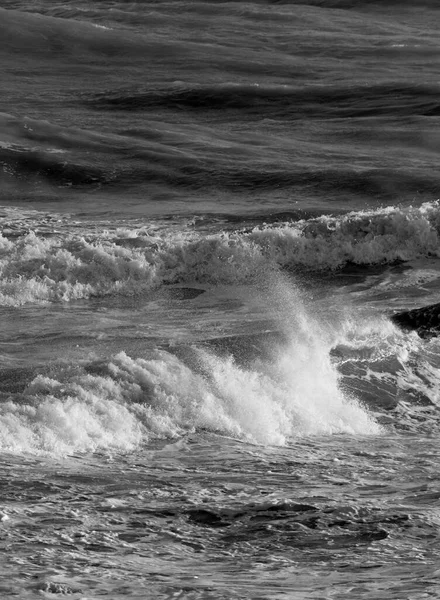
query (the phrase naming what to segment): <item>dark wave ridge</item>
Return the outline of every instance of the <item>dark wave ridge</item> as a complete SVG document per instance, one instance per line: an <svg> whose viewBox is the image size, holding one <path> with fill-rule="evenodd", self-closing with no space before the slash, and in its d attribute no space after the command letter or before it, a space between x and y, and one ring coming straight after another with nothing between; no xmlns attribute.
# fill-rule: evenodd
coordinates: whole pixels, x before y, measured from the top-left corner
<svg viewBox="0 0 440 600"><path fill-rule="evenodd" d="M331 199L333 195L348 194L360 197L388 199L396 197L399 193L435 196L440 188L440 179L433 174L429 179L420 174L386 169L372 169L361 172L332 169L314 169L302 170L294 168L274 169L269 166L260 169L244 168L239 165L234 169L208 163L204 165L182 164L187 161L168 157L161 161L145 151L143 161L139 154L127 164L112 164L110 160L105 164L99 161L92 165L89 161L26 149L0 148L0 163L3 167L2 179L9 177L32 183L37 177L51 184L65 186L104 185L114 187L141 184L164 184L180 189L185 188L194 190L219 189L251 193L255 190L291 189L305 194L324 193Z"/></svg>
<svg viewBox="0 0 440 600"><path fill-rule="evenodd" d="M336 118L431 116L440 116L440 87L433 85L405 85L390 83L386 84L336 87L310 85L306 87L236 84L201 85L197 86L179 85L166 88L136 91L124 90L99 93L86 102L99 109L141 111L162 109L173 110L208 111L235 111L259 118L311 118L315 119Z"/></svg>

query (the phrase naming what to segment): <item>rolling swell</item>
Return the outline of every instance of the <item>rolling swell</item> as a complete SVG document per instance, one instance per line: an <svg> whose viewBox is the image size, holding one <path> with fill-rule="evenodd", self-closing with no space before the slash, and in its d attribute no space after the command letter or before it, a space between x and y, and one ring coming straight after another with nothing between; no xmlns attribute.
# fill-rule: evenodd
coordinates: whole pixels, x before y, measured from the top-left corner
<svg viewBox="0 0 440 600"><path fill-rule="evenodd" d="M326 193L329 201L341 194L348 194L366 198L392 199L401 194L422 194L436 195L440 187L440 182L433 172L429 178L421 174L389 169L370 169L359 172L355 170L322 169L310 168L302 170L293 165L275 169L269 164L258 169L251 164L236 164L233 168L229 161L213 163L205 158L205 163L167 153L159 153L144 148L134 152L130 150L114 153L116 161L112 163L109 156L97 156L91 161L81 156L64 156L48 151L18 147L0 148L0 164L3 168L0 180L10 178L32 184L37 178L55 186L106 187L116 190L120 187L143 184L150 185L156 183L171 186L176 189L226 191L251 193L255 190L268 191L293 188L297 192L305 195Z"/></svg>
<svg viewBox="0 0 440 600"><path fill-rule="evenodd" d="M383 34L380 27L371 39L360 25L363 16L341 16L339 12L325 11L328 27L305 34L320 13L311 8L272 10L270 2L250 3L244 11L235 3L189 3L178 17L169 3L111 4L116 10L102 11L103 5L83 3L63 9L48 5L40 10L66 18L0 9L0 53L5 65L3 111L16 111L17 126L0 150L1 173L13 201L15 180L28 183L27 194L37 180L51 185L50 191L63 187L59 200L67 199L70 187L114 193L132 193L147 209L157 200L172 198L184 205L206 193L230 212L230 204L277 203L284 190L286 203L318 199L320 206L330 203L340 210L350 203L356 209L367 199L373 203L411 201L414 197L437 198L440 187L435 158L438 142L431 133L440 114L440 91L429 71L420 73L420 52L439 53L435 37L429 33L422 41L409 25ZM381 73L373 81L361 67L374 58ZM390 63L401 54L406 67L394 69L395 80L390 82ZM401 138L409 130L395 124L414 118L414 132L405 139ZM265 22L264 16L270 13L279 17L271 30ZM144 20L136 31L133 19L139 10ZM109 66L109 62L125 71L123 80ZM33 116L32 124L19 116ZM213 28L204 27L211 19ZM52 124L44 123L49 114ZM0 136L5 132L0 121ZM32 88L26 83L32 77Z"/></svg>
<svg viewBox="0 0 440 600"><path fill-rule="evenodd" d="M287 169L269 170L245 168L215 168L208 164L183 166L167 160L162 164L149 159L142 161L142 165L111 165L93 166L83 161L71 162L44 153L27 150L0 149L0 162L3 166L3 173L0 177L0 181L9 178L30 184L39 179L53 185L69 188L73 186L84 188L106 187L115 192L120 188L137 184L163 184L184 191L220 190L241 191L251 193L258 188L259 192L285 189L295 189L296 193L307 195L317 195L327 193L329 202L341 193L356 195L361 198L386 200L393 199L400 194L422 194L436 195L440 185L439 180L433 174L431 178L425 178L421 175L383 169L373 169L361 173L332 170L314 170L298 171Z"/></svg>
<svg viewBox="0 0 440 600"><path fill-rule="evenodd" d="M107 187L116 190L122 186L162 184L173 189L209 190L211 194L224 190L249 194L290 188L303 196L325 194L328 200L345 194L365 198L391 199L421 193L436 195L440 187L438 176L434 170L415 166L403 168L399 165L387 166L354 164L349 169L338 156L338 162L324 166L323 161L311 158L309 164L297 160L301 155L301 141L281 139L285 148L277 148L278 138L265 140L268 156L262 157L260 153L261 136L255 135L247 141L234 133L224 134L217 142L211 128L188 126L179 129L157 121L143 122L143 127L119 132L101 132L61 126L41 120L20 118L0 113L0 164L2 168L0 180L16 180L33 184L37 178L55 186ZM315 152L323 151L309 141L307 146Z"/></svg>

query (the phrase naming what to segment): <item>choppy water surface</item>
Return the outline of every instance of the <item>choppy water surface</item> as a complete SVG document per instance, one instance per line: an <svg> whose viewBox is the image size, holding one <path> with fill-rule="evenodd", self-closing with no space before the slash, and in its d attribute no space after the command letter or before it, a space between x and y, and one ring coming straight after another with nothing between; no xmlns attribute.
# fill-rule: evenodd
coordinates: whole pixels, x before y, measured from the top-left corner
<svg viewBox="0 0 440 600"><path fill-rule="evenodd" d="M2 524L4 542L10 551L7 566L3 563L3 594L32 599L42 589L47 595L68 593L75 597L102 597L276 598L280 597L317 598L438 597L438 486L431 480L438 461L438 449L432 438L411 436L401 440L388 436L377 439L331 437L295 442L282 449L256 447L207 433L198 433L168 444L151 445L134 455L81 457L52 462L29 458L5 457L1 484L8 483L2 496L12 508L9 521Z"/></svg>
<svg viewBox="0 0 440 600"><path fill-rule="evenodd" d="M397 311L438 302L440 267L438 30L439 14L436 2L293 1L289 2L35 2L3 1L0 10L0 58L3 67L0 127L0 590L1 598L193 598L404 599L440 598L439 427L440 341L398 329L389 317Z"/></svg>

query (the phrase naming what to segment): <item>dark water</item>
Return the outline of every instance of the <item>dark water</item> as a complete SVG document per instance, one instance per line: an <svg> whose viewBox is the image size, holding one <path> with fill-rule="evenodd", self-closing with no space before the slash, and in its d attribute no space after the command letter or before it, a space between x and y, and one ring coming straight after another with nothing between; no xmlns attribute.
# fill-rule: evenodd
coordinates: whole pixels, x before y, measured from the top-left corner
<svg viewBox="0 0 440 600"><path fill-rule="evenodd" d="M389 319L395 312L437 302L440 279L440 225L438 155L440 146L439 9L437 1L225 1L2 1L0 9L1 106L0 111L0 537L1 543L0 592L1 598L113 598L404 599L440 598L439 527L440 346L437 338L401 330Z"/></svg>

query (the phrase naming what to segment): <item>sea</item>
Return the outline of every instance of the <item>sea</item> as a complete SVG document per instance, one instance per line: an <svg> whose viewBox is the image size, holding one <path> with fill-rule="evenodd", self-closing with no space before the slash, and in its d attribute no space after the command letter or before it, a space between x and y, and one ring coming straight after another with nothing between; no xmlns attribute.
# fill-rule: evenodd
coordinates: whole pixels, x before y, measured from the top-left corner
<svg viewBox="0 0 440 600"><path fill-rule="evenodd" d="M432 0L0 0L0 599L40 599L317 600L420 600L440 598L440 338L400 329L391 319L394 314L440 301L440 2Z"/></svg>

